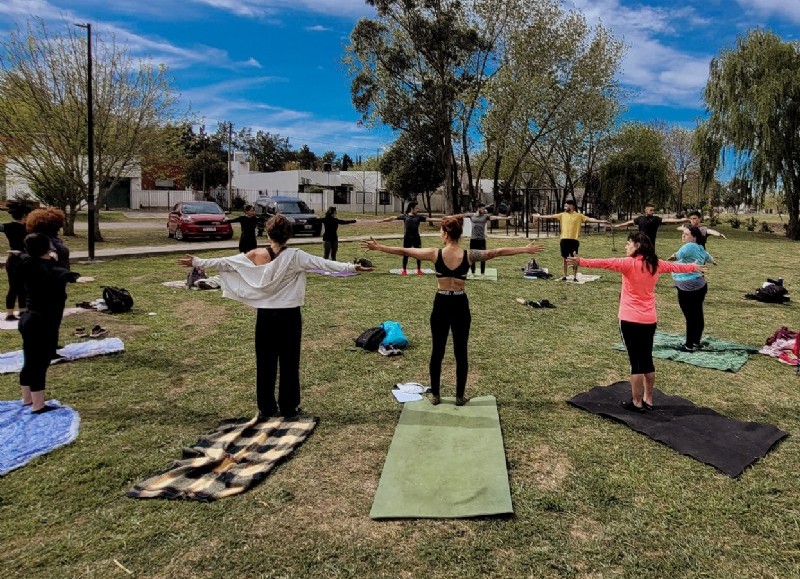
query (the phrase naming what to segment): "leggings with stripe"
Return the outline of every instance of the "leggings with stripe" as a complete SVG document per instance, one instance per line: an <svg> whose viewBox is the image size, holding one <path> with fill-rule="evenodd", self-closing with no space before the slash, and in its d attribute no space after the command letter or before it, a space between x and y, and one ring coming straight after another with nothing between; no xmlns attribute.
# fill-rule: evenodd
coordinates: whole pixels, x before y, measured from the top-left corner
<svg viewBox="0 0 800 579"><path fill-rule="evenodd" d="M629 357L632 375L641 374L647 374L655 371L652 354L654 338L657 323L646 324L620 320L620 332Z"/></svg>
<svg viewBox="0 0 800 579"><path fill-rule="evenodd" d="M446 347L448 335L452 329L453 341L453 346L456 362L456 395L464 397L468 372L468 343L471 318L468 300L466 294L454 295L447 295L436 293L433 308L430 318L430 322L432 337L432 349L429 367L430 375L431 394L440 395L441 368Z"/></svg>

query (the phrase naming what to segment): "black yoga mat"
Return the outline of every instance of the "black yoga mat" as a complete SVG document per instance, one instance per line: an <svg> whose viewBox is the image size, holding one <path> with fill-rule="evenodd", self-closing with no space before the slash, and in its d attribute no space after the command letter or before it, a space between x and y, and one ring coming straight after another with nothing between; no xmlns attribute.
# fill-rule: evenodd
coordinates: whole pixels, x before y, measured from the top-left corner
<svg viewBox="0 0 800 579"><path fill-rule="evenodd" d="M654 393L654 409L642 413L625 410L620 403L631 398L630 382L620 381L607 386L597 386L572 398L569 403L588 412L623 422L632 429L668 446L678 452L710 465L732 477L738 477L747 467L766 454L774 445L789 434L772 425L752 422L743 422L723 416L711 409L697 406L690 401L678 396L669 396L656 389Z"/></svg>

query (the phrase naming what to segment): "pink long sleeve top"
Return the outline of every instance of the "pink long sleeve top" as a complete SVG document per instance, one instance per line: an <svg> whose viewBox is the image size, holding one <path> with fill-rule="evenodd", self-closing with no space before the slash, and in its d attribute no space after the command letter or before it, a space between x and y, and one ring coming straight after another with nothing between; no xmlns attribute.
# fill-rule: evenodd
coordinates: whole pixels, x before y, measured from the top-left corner
<svg viewBox="0 0 800 579"><path fill-rule="evenodd" d="M688 273L698 271L698 266L693 263L688 264L659 260L656 273L651 275L642 256L632 257L600 259L581 258L580 266L589 268L604 269L618 272L622 274L622 285L618 316L619 320L647 324L657 323L655 287L661 273Z"/></svg>

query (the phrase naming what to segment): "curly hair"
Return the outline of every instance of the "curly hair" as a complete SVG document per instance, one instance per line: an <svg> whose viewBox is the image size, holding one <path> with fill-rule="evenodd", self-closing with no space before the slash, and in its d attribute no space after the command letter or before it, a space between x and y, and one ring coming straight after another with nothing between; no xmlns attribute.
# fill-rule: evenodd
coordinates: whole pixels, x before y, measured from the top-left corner
<svg viewBox="0 0 800 579"><path fill-rule="evenodd" d="M460 239L463 231L463 219L460 217L445 217L441 223L441 229L447 235L450 240L457 241Z"/></svg>
<svg viewBox="0 0 800 579"><path fill-rule="evenodd" d="M26 228L28 233L42 233L51 237L57 237L59 230L65 225L65 215L63 211L59 209L51 207L35 209L28 215L26 222Z"/></svg>
<svg viewBox="0 0 800 579"><path fill-rule="evenodd" d="M276 214L266 223L266 230L270 239L281 245L284 245L292 235L292 226L288 219L283 214Z"/></svg>

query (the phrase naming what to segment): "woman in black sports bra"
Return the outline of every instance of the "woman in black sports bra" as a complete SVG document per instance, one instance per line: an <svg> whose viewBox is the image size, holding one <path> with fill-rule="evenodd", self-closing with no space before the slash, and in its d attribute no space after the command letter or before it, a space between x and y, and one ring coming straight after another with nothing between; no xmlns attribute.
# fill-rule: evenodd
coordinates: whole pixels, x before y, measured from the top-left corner
<svg viewBox="0 0 800 579"><path fill-rule="evenodd" d="M459 217L447 217L442 220L440 236L445 247L440 249L395 247L382 245L372 238L361 245L366 249L433 262L436 272L438 289L430 319L432 338L432 349L429 368L430 372L431 402L435 405L440 403L440 381L441 367L446 347L448 335L452 329L456 366L456 405L461 406L468 402L465 392L468 372L468 342L471 317L468 300L464 290L467 273L473 263L484 262L497 257L539 253L544 247L532 243L524 247L502 248L487 250L464 250L459 246L464 220Z"/></svg>

